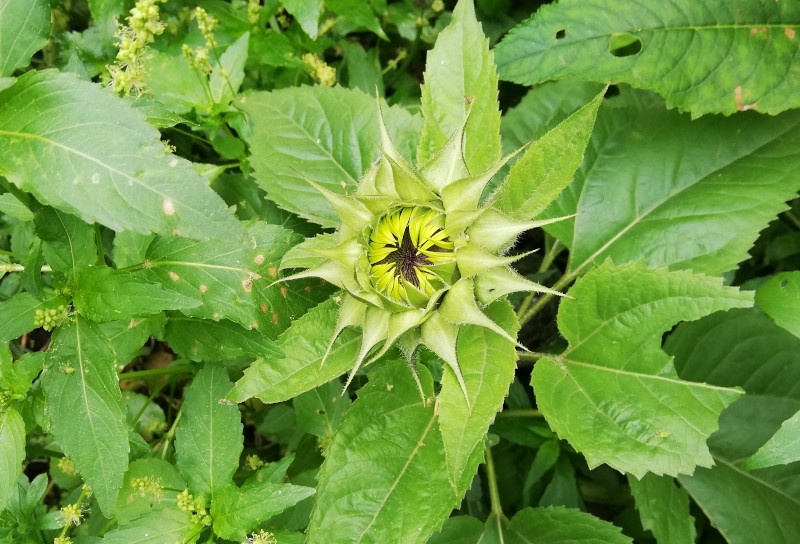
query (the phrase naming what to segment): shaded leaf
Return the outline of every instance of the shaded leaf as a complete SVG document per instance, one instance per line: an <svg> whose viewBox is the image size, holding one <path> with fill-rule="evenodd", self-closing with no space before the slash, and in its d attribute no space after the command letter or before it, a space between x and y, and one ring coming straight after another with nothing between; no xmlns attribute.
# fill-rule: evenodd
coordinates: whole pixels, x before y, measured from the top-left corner
<svg viewBox="0 0 800 544"><path fill-rule="evenodd" d="M783 424L776 434L743 464L742 468L749 470L794 462L800 460L800 411L787 420Z"/></svg>
<svg viewBox="0 0 800 544"><path fill-rule="evenodd" d="M3 407L0 411L0 511L4 510L8 502L16 493L16 480L22 472L22 464L25 458L25 427L23 419L13 407Z"/></svg>
<svg viewBox="0 0 800 544"><path fill-rule="evenodd" d="M128 463L128 428L125 421L127 411L122 401L116 370L116 357L112 345L96 325L79 316L58 328L52 337L45 361L45 371L41 378L47 409L52 425L52 433L65 455L72 460L77 470L91 488L102 512L108 517L113 514L117 497Z"/></svg>
<svg viewBox="0 0 800 544"><path fill-rule="evenodd" d="M54 271L66 275L73 284L77 281L77 277L81 271L97 262L97 249L93 227L77 217L56 209L48 207L44 207L37 212L35 221L37 234L42 241L42 253L47 263Z"/></svg>
<svg viewBox="0 0 800 544"><path fill-rule="evenodd" d="M557 4L545 6L532 18L513 29L496 48L498 69L503 79L528 84L574 76L599 82L620 81L656 91L666 97L669 106L692 112L695 117L708 113L730 113L751 109L773 114L800 106L796 91L800 68L796 53L798 48L796 34L800 29L800 7L796 3L753 0L733 6L721 2L705 3L683 0L654 4L643 1L563 0Z"/></svg>
<svg viewBox="0 0 800 544"><path fill-rule="evenodd" d="M33 54L45 46L51 30L50 6L48 0L0 0L0 77L11 76L17 68L28 66Z"/></svg>
<svg viewBox="0 0 800 544"><path fill-rule="evenodd" d="M418 153L419 164L424 164L443 148L448 139L462 126L469 111L464 140L464 160L470 172L476 174L486 171L500 159L500 113L498 103L497 76L492 53L489 49L489 44L475 15L473 0L460 0L454 9L450 24L439 33L434 48L428 52L422 93L423 131Z"/></svg>
<svg viewBox="0 0 800 544"><path fill-rule="evenodd" d="M525 544L533 542L537 544L592 544L599 542L606 544L632 544L632 540L628 537L623 535L620 528L589 514L577 510L559 507L549 508L525 508L514 515L504 532L504 543L509 544Z"/></svg>
<svg viewBox="0 0 800 544"><path fill-rule="evenodd" d="M755 301L764 313L768 315L780 326L791 332L796 336L800 337L800 272L785 272L778 274L763 284L756 290Z"/></svg>
<svg viewBox="0 0 800 544"><path fill-rule="evenodd" d="M337 380L333 380L297 396L293 400L293 405L299 428L308 433L318 437L331 437L344 417L351 403L349 397L342 395L342 384Z"/></svg>
<svg viewBox="0 0 800 544"><path fill-rule="evenodd" d="M272 340L263 336L256 330L248 330L230 321L212 321L170 316L166 324L165 337L171 349L181 356L194 361L220 361L233 359L239 357L249 357L262 356L271 359L282 357L283 353Z"/></svg>
<svg viewBox="0 0 800 544"><path fill-rule="evenodd" d="M123 483L117 502L115 517L120 525L126 525L138 518L154 510L161 510L173 506L176 496L186 488L186 483L172 464L159 458L145 458L131 462ZM142 491L141 487L134 485L136 479L140 481L143 477L152 482L157 482L160 486L161 494L155 494L148 491Z"/></svg>
<svg viewBox="0 0 800 544"><path fill-rule="evenodd" d="M146 123L141 114L113 95L101 89L94 83L80 81L70 75L47 71L31 71L20 77L15 84L0 93L0 173L42 202L76 215L88 223L98 222L118 231L125 229L145 233L181 234L188 237L238 240L242 238L241 226L228 211L222 199L209 189L204 179L192 169L190 163L167 153L156 129Z"/></svg>
<svg viewBox="0 0 800 544"><path fill-rule="evenodd" d="M46 291L44 300L39 300L27 293L18 293L11 298L0 303L0 341L5 342L16 338L36 328L34 321L37 311L44 311L50 309L57 309L66 305L66 300L50 291Z"/></svg>
<svg viewBox="0 0 800 544"><path fill-rule="evenodd" d="M194 494L210 495L213 501L219 492L233 484L232 477L239 464L239 456L243 447L242 425L238 407L223 400L232 386L225 368L217 365L206 364L196 375L185 395L181 410L182 418L177 426L175 436L176 464L179 471L188 483L190 491Z"/></svg>
<svg viewBox="0 0 800 544"><path fill-rule="evenodd" d="M737 390L681 380L673 368L669 358L660 348L662 334L679 321L697 319L714 311L751 305L752 295L723 285L719 280L689 273L646 269L640 263L615 267L606 263L579 280L569 292L576 300L562 300L558 316L559 329L571 345L559 356L540 359L534 368L532 380L539 408L553 429L586 457L590 467L605 463L616 469L640 477L649 472L674 475L692 472L696 466L710 466L713 462L705 441L716 428L720 411L741 395Z"/></svg>

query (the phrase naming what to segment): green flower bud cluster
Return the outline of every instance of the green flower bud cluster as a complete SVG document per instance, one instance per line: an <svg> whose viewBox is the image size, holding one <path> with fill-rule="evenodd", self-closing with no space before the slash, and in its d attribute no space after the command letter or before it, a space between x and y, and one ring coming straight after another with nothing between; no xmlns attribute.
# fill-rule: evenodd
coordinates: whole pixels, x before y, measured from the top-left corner
<svg viewBox="0 0 800 544"><path fill-rule="evenodd" d="M261 468L266 464L259 456L255 454L251 454L246 456L244 465L246 470L251 471L255 471Z"/></svg>
<svg viewBox="0 0 800 544"><path fill-rule="evenodd" d="M142 498L149 496L159 502L164 496L163 487L159 479L148 476L132 478L130 484L133 490Z"/></svg>
<svg viewBox="0 0 800 544"><path fill-rule="evenodd" d="M256 25L259 23L262 9L261 0L248 0L247 9L247 16L248 22L252 25Z"/></svg>
<svg viewBox="0 0 800 544"><path fill-rule="evenodd" d="M251 537L248 538L240 544L278 544L278 541L272 533L262 530L258 533L253 533Z"/></svg>
<svg viewBox="0 0 800 544"><path fill-rule="evenodd" d="M200 526L207 526L211 524L212 520L205 507L205 498L201 496L195 497L189 493L188 489L186 489L176 496L176 506L181 510L192 514L191 523Z"/></svg>
<svg viewBox="0 0 800 544"><path fill-rule="evenodd" d="M48 331L50 331L61 323L67 316L66 306L60 305L56 308L52 308L43 310L37 309L34 313L34 321L33 323L35 327L40 327Z"/></svg>
<svg viewBox="0 0 800 544"><path fill-rule="evenodd" d="M82 522L83 516L83 512L79 504L70 504L60 509L59 516L66 526L78 526Z"/></svg>
<svg viewBox="0 0 800 544"><path fill-rule="evenodd" d="M309 181L329 202L341 220L336 236L305 241L284 256L286 267L301 260L311 267L284 279L320 277L343 289L338 321L322 364L329 354L331 345L346 327L360 327L363 332L361 346L347 384L361 366L376 360L396 344L412 362L419 346L424 345L434 352L452 369L465 395L469 399L456 354L456 341L461 325L482 326L516 343L515 339L483 312L482 307L512 292L530 291L560 294L520 276L509 265L526 255L506 256L504 252L521 232L559 220L521 222L504 215L489 203L482 203L482 195L489 182L518 151L502 159L483 173L470 172L463 159L462 144L466 121L435 157L420 167L414 167L397 151L379 114L382 158L364 175L355 194L349 197L329 190Z"/></svg>
<svg viewBox="0 0 800 544"><path fill-rule="evenodd" d="M198 27L202 34L205 42L205 46L199 46L193 49L187 44L182 44L182 54L188 61L191 68L198 70L207 75L213 71L210 61L210 52L217 44L214 32L218 24L218 20L199 6L191 13L191 18L196 20Z"/></svg>
<svg viewBox="0 0 800 544"><path fill-rule="evenodd" d="M126 18L127 26L119 25L115 37L119 40L116 44L119 49L116 58L115 64L106 66L110 74L112 87L115 92L127 95L132 92L141 95L145 87L144 77L146 73L144 61L148 58L149 44L155 40L155 36L160 35L167 26L160 18L158 3L167 1L165 0L138 0Z"/></svg>
<svg viewBox="0 0 800 544"><path fill-rule="evenodd" d="M58 461L57 465L60 470L65 474L69 476L76 476L76 470L73 461L66 457L61 457Z"/></svg>

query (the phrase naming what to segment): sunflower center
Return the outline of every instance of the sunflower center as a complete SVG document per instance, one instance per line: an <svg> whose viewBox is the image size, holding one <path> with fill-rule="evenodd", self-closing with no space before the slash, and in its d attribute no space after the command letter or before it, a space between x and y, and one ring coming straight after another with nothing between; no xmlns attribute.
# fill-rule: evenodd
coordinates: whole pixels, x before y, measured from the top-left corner
<svg viewBox="0 0 800 544"><path fill-rule="evenodd" d="M431 296L439 287L442 281L435 270L435 266L452 261L454 257L453 244L443 227L444 217L434 210L418 207L404 207L392 211L380 219L370 236L368 256L372 281L376 288L391 298L399 302L409 302L414 293L409 292L409 286L413 286L412 291L420 292L425 296Z"/></svg>

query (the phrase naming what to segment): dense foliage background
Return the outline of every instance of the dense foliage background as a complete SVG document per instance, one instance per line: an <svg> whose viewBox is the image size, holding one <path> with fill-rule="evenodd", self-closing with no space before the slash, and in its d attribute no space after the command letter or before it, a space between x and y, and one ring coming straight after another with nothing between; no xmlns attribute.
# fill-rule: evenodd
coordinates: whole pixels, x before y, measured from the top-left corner
<svg viewBox="0 0 800 544"><path fill-rule="evenodd" d="M556 543L790 543L800 541L800 214L800 62L800 4L784 0L660 1L564 0L560 2L381 0L0 0L0 542L49 543L303 542ZM569 295L507 293L481 310L519 339L520 347L488 328L463 324L456 346L470 402L469 410L440 349L430 343L412 368L396 348L358 372L342 395L363 334L357 329L336 330L341 292L317 278L277 281L319 258L309 248L329 247L338 218L329 200L306 181L348 195L380 156L379 108L398 150L413 164L424 165L464 125L462 159L474 176L523 146L491 180L482 203L523 223L572 216L524 233L509 254L538 251L514 263L520 275Z"/></svg>

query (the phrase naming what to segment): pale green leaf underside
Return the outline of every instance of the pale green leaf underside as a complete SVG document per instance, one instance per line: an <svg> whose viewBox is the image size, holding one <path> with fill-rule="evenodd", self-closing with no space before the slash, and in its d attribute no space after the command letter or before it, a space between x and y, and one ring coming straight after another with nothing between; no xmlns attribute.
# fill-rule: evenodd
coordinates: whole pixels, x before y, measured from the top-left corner
<svg viewBox="0 0 800 544"><path fill-rule="evenodd" d="M116 359L113 347L97 326L80 317L59 327L54 334L47 355L42 381L48 413L52 423L52 433L64 453L74 464L77 470L91 488L103 513L108 516L112 515L128 462L128 428L125 421L127 411L122 401L116 369Z"/></svg>
<svg viewBox="0 0 800 544"><path fill-rule="evenodd" d="M461 0L454 10L451 24L439 33L435 47L427 53L425 81L422 87L422 109L424 120L423 132L418 152L418 163L424 164L443 148L448 139L462 126L469 112L464 138L464 160L470 172L476 174L486 171L500 158L500 113L498 103L497 78L493 57L481 27L475 16L473 0Z"/></svg>
<svg viewBox="0 0 800 544"><path fill-rule="evenodd" d="M716 428L720 411L741 395L737 390L680 380L668 357L660 348L662 334L679 321L696 319L715 311L752 305L752 295L721 285L719 280L689 273L646 269L640 263L615 267L606 263L577 282L569 292L576 300L563 300L559 310L559 328L570 345L561 356L542 359L535 366L532 379L539 407L554 430L585 456L590 466L606 463L617 469L640 477L649 472L673 475L692 472L697 465L710 466L713 462L705 442Z"/></svg>
<svg viewBox="0 0 800 544"><path fill-rule="evenodd" d="M696 538L695 521L689 512L689 499L685 490L677 486L675 480L670 477L648 474L640 480L628 475L628 481L639 512L643 527L651 531L659 544L694 544Z"/></svg>
<svg viewBox="0 0 800 544"><path fill-rule="evenodd" d="M11 76L17 68L25 67L30 61L32 55L44 47L47 42L51 27L50 7L47 0L0 0L0 77Z"/></svg>
<svg viewBox="0 0 800 544"><path fill-rule="evenodd" d="M800 337L800 271L779 273L757 289L755 299L761 310L772 318L776 323L796 336Z"/></svg>
<svg viewBox="0 0 800 544"><path fill-rule="evenodd" d="M22 464L25 458L25 427L23 419L17 410L11 407L6 407L0 414L0 512L4 509L7 503L16 492L16 481L22 470Z"/></svg>
<svg viewBox="0 0 800 544"><path fill-rule="evenodd" d="M620 81L659 92L666 98L669 106L692 112L694 117L708 113L730 113L750 109L772 114L800 106L800 96L797 92L800 73L797 51L800 40L800 6L795 2L761 0L733 3L718 0L710 3L691 0L675 0L670 2L583 0L564 0L540 9L534 17L513 29L495 50L499 71L503 79L528 84L569 77L605 82ZM640 52L634 44L629 50L613 51L625 42L637 40Z"/></svg>
<svg viewBox="0 0 800 544"><path fill-rule="evenodd" d="M195 377L186 395L181 411L182 417L175 432L176 465L179 471L189 484L191 493L214 497L225 488L232 485L232 477L239 464L239 456L243 447L242 425L238 408L230 403L220 402L230 390L231 383L223 366L207 363Z"/></svg>
<svg viewBox="0 0 800 544"><path fill-rule="evenodd" d="M379 156L379 135L376 99L356 90L337 87L296 87L272 92L259 92L240 97L235 104L247 113L253 127L253 134L248 138L255 179L273 201L283 208L326 227L335 227L340 222L327 200L306 181L306 177L330 190L341 193L353 193L361 176ZM390 133L399 149L408 157L414 149L419 120L401 108L384 106L383 113Z"/></svg>
<svg viewBox="0 0 800 544"><path fill-rule="evenodd" d="M94 84L77 80L73 76L50 71L33 71L21 76L14 85L0 92L0 172L20 188L33 194L41 201L79 216L88 223L98 222L113 229L183 235L192 238L238 240L242 238L242 229L219 196L210 189L202 176L194 171L187 161L168 154L160 140L159 132L144 121L143 116L124 101Z"/></svg>
<svg viewBox="0 0 800 544"><path fill-rule="evenodd" d="M408 366L401 361L390 361L371 376L369 384L360 390L358 399L351 408L326 452L326 457L318 476L319 485L308 531L308 544L323 544L382 542L422 543L439 527L461 498L454 495L444 469L444 451L433 402L423 402ZM423 389L429 398L433 393L432 379L426 368L421 365L418 370Z"/></svg>
<svg viewBox="0 0 800 544"><path fill-rule="evenodd" d="M550 218L579 212L579 217L544 227L571 249L568 271L576 275L610 257L617 264L643 259L649 267L666 265L673 269L687 269L711 275L718 275L734 268L744 259L760 231L786 207L785 202L795 196L800 186L796 173L800 165L800 115L791 112L775 118L745 113L731 118L707 117L691 122L687 116L665 111L658 102L648 101L639 93L626 90L618 99L625 107L605 108L600 113L582 166L574 180L544 214Z"/></svg>

